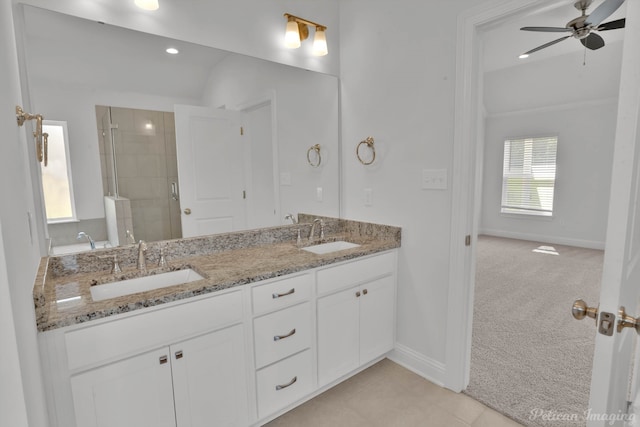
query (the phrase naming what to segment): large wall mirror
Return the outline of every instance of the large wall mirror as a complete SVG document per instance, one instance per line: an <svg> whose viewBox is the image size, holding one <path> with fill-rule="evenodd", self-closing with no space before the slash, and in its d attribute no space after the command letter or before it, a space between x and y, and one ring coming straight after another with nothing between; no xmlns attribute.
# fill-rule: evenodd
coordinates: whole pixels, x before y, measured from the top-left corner
<svg viewBox="0 0 640 427"><path fill-rule="evenodd" d="M68 151L75 206L75 219L48 223L48 230L55 252L89 249L89 243L77 240L79 232L87 233L100 247L105 244L126 244L136 240L157 240L285 224L285 214L301 212L339 216L339 158L338 81L336 77L198 45L147 34L24 5L25 66L33 109L49 120L66 122ZM117 238L113 238L113 217L116 222ZM177 48L178 54L167 53L166 48ZM317 148L320 152L321 164L316 165Z"/></svg>

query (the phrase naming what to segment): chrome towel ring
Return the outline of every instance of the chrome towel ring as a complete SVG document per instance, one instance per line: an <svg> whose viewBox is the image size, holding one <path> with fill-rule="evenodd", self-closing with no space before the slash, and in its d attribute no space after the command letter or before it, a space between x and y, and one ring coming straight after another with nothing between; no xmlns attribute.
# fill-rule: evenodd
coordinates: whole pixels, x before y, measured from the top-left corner
<svg viewBox="0 0 640 427"><path fill-rule="evenodd" d="M359 161L364 165L368 165L372 164L375 160L376 154L374 144L374 138L370 136L358 144L356 150L356 154ZM360 147L364 144L370 148L372 153L372 157L370 161L366 162L360 157Z"/></svg>
<svg viewBox="0 0 640 427"><path fill-rule="evenodd" d="M317 167L316 168L320 166L322 160L320 152L320 144L315 144L308 149L307 154L307 160L309 164L313 167ZM315 159L313 160L312 161L311 154L312 151L315 152Z"/></svg>

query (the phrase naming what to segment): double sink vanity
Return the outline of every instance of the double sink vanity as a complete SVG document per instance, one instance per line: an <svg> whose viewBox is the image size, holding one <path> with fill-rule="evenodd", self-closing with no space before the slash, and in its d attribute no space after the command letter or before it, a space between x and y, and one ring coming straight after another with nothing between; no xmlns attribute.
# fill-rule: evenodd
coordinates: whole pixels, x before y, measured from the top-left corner
<svg viewBox="0 0 640 427"><path fill-rule="evenodd" d="M260 426L377 361L394 347L397 249L400 245L400 228L325 217L320 218L325 239L308 239L315 217L299 214L300 224L147 244L143 266L136 265L141 253L137 245L43 258L34 287L34 298L50 421L53 427L132 426ZM115 258L122 271L113 270Z"/></svg>

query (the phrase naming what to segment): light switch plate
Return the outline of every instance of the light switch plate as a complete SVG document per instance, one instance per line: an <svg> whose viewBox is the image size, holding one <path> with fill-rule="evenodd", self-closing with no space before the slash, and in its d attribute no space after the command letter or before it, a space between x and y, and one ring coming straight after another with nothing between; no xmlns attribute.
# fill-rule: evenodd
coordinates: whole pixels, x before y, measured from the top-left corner
<svg viewBox="0 0 640 427"><path fill-rule="evenodd" d="M317 187L316 192L316 197L318 202L322 202L323 200L323 188L321 187Z"/></svg>
<svg viewBox="0 0 640 427"><path fill-rule="evenodd" d="M430 189L443 190L447 189L447 169L424 169L422 172L422 189Z"/></svg>
<svg viewBox="0 0 640 427"><path fill-rule="evenodd" d="M367 188L365 189L364 190L364 205L367 206L372 206L373 202L372 197L372 190L371 188Z"/></svg>

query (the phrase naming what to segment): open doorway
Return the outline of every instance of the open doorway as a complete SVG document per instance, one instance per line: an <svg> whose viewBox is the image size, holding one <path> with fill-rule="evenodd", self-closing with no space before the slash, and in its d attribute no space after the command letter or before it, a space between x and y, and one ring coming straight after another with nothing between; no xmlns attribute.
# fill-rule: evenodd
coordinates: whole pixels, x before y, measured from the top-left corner
<svg viewBox="0 0 640 427"><path fill-rule="evenodd" d="M607 216L622 46L621 33L606 39L605 49L586 52L576 39L524 62L518 62L518 54L552 39L548 34L531 35L518 30L525 25L563 26L577 13L569 4L561 3L543 9L532 10L491 26L482 33L484 52L483 104L486 114L484 118L484 147L478 149L483 159L482 207L479 215L475 295L470 379L467 393L527 425L545 425L545 415L577 413L580 417L587 410L594 331L571 321L569 301L576 297L598 299ZM557 176L553 212L547 216L501 212L505 139L532 138L552 135L558 136ZM559 387L570 379L575 378L569 387ZM622 7L612 19L625 15Z"/></svg>

